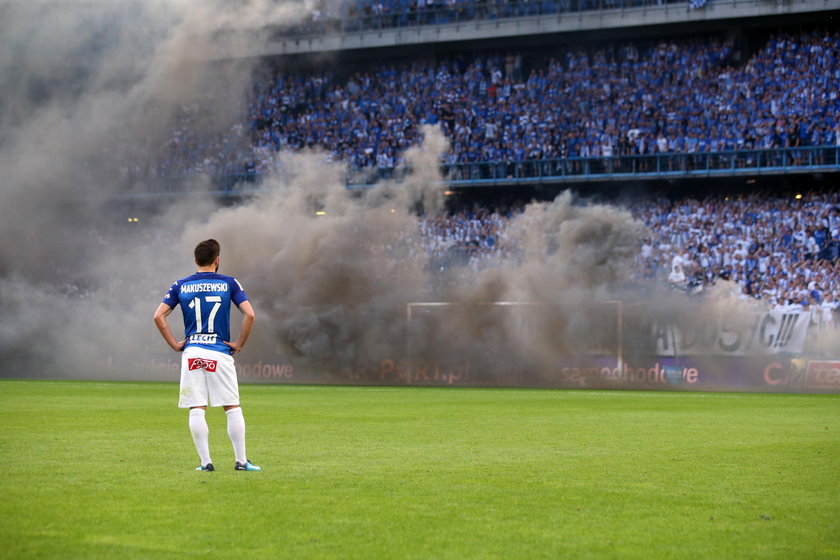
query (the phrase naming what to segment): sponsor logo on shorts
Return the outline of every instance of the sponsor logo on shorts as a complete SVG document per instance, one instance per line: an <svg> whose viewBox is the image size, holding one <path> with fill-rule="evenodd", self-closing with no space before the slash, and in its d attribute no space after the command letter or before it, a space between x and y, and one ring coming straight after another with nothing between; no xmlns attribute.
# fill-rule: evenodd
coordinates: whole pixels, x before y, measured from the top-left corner
<svg viewBox="0 0 840 560"><path fill-rule="evenodd" d="M218 361L214 360L210 360L205 358L188 358L188 368L190 371L202 369L206 371L211 373L216 371Z"/></svg>

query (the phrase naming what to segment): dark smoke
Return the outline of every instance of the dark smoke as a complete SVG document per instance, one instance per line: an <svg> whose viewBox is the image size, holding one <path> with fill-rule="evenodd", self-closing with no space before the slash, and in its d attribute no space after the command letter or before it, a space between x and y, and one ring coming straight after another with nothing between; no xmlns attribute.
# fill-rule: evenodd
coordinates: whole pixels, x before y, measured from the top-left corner
<svg viewBox="0 0 840 560"><path fill-rule="evenodd" d="M254 62L241 58L225 60L225 52L241 50L257 21L287 21L304 15L301 1L232 3L219 0L86 1L62 2L36 1L2 3L0 14L0 167L4 171L0 189L0 278L0 349L6 355L2 375L95 375L103 354L149 349L148 309L180 270L186 242L180 242L185 216L210 215L214 205L205 201L179 201L153 229L129 231L124 226L129 203L114 203L118 196L146 190L145 181L171 136L178 113L185 105L200 104L204 113L193 125L199 133L212 133L241 120ZM194 187L208 181L197 177Z"/></svg>
<svg viewBox="0 0 840 560"><path fill-rule="evenodd" d="M0 6L0 169L4 170L0 191L0 349L5 357L0 376L126 378L136 375L129 366L146 355L168 351L150 319L170 282L192 272L191 251L197 241L213 236L222 243L221 271L239 277L253 301L259 320L246 353L282 356L312 368L355 367L384 357L468 361L487 371L549 371L557 357L591 350L615 348L617 300L639 299L625 290L643 228L627 211L608 206L577 204L569 193L548 204L530 204L503 234L507 250L480 271L464 266L442 271L432 266L419 234L417 208L430 215L443 211L439 157L447 145L441 130L427 126L423 143L404 154L407 164L401 183L384 182L363 193L349 192L342 184L346 169L317 152L278 155L281 172L265 179L263 193L234 207L222 207L206 194L170 199L134 229L125 225L131 195L142 193L185 104L195 107L191 130L208 138L242 122L255 61L233 55L252 47L262 21L289 22L306 15L302 2L246 2L176 0L135 2L17 3ZM639 326L625 335L625 345L640 352L649 348L649 318L639 314ZM417 309L409 327L408 302L453 301L457 306ZM189 187L210 188L211 177L196 176ZM525 302L519 306L487 305L496 302ZM180 311L169 320L178 332Z"/></svg>

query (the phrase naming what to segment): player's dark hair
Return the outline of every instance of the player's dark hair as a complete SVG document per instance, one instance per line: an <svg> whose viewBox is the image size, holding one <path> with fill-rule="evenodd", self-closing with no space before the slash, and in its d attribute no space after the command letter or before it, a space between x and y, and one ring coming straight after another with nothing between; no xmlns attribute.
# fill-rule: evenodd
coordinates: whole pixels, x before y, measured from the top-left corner
<svg viewBox="0 0 840 560"><path fill-rule="evenodd" d="M208 266L212 264L216 257L218 257L220 253L220 244L214 239L209 239L201 242L197 245L194 251L195 262L200 267Z"/></svg>

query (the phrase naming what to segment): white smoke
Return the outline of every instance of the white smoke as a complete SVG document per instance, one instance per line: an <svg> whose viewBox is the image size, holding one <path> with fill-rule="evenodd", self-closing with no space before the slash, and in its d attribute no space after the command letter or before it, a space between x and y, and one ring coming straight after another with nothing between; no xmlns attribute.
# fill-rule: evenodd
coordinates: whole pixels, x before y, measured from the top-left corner
<svg viewBox="0 0 840 560"><path fill-rule="evenodd" d="M245 121L247 95L256 61L235 56L255 46L264 22L293 23L307 16L305 2L251 1L159 0L139 2L19 2L0 6L0 166L4 174L0 190L0 348L6 358L0 374L7 376L119 377L133 360L167 351L150 318L171 282L193 272L192 249L199 240L214 237L222 243L221 272L239 277L255 306L259 322L246 352L275 353L319 368L350 367L371 360L405 355L407 302L441 298L466 304L465 311L429 321L413 349L421 355L455 352L462 358L509 368L549 367L554 357L593 345L604 329L597 312L629 276L642 228L626 211L606 206L576 204L568 194L549 204L531 204L505 233L507 242L519 248L480 272L464 267L445 274L433 270L419 234L417 210L432 214L444 209L439 158L447 143L439 128L424 127L422 144L407 150L399 181L386 181L360 193L343 187L347 169L318 151L278 155L279 172L264 179L262 193L233 206L222 206L208 193L212 177L198 174L189 185L196 195L157 199L139 225L124 222L142 204L148 173L163 159L184 106L191 106L190 130L200 138L216 136ZM532 318L530 330L517 329L497 307L477 308L475 304L507 300L546 303Z"/></svg>

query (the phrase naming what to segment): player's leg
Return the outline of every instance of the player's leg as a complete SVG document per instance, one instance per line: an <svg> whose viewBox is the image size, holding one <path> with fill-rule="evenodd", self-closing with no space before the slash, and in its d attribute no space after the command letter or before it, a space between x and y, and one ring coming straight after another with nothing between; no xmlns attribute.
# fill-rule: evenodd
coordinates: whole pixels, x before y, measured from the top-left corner
<svg viewBox="0 0 840 560"><path fill-rule="evenodd" d="M205 410L208 403L208 392L205 371L198 367L190 367L195 364L195 359L199 358L197 349L189 348L182 353L180 392L179 407L190 409L189 418L189 427L195 447L200 459L200 465L197 470L209 471L214 470L209 450L209 428L206 421Z"/></svg>
<svg viewBox="0 0 840 560"><path fill-rule="evenodd" d="M236 462L243 463L247 460L245 450L245 422L241 407L237 406L228 406L224 407L227 419L227 431L233 447Z"/></svg>
<svg viewBox="0 0 840 560"><path fill-rule="evenodd" d="M190 408L189 425L195 446L200 458L200 466L195 470L210 471L214 470L209 450L209 428L205 418L206 408L204 407Z"/></svg>
<svg viewBox="0 0 840 560"><path fill-rule="evenodd" d="M245 443L245 424L243 412L239 405L224 407L226 412L228 433L234 450L235 458L235 470L260 470L260 468L250 463L247 457Z"/></svg>
<svg viewBox="0 0 840 560"><path fill-rule="evenodd" d="M215 374L208 377L208 387L211 406L223 406L226 413L228 434L232 444L235 456L235 470L260 470L260 468L250 463L247 458L245 439L245 421L239 402L239 392L234 361L232 356L226 355L220 355Z"/></svg>

